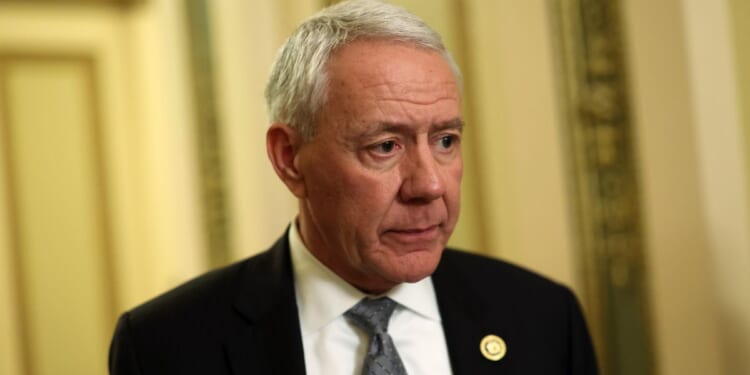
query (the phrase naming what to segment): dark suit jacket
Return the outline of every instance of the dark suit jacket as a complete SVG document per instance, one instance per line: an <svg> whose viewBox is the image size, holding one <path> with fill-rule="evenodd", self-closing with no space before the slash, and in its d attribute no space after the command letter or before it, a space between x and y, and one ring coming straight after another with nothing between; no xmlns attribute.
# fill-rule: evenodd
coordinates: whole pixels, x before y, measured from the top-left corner
<svg viewBox="0 0 750 375"><path fill-rule="evenodd" d="M305 367L288 243L285 235L269 250L246 260L206 274L126 313L119 320L110 350L109 368L112 375L139 374L236 374L305 374ZM457 375L506 374L564 374L577 375L598 373L588 332L576 299L568 289L533 273L501 261L446 249L433 278L453 372ZM503 338L507 344L507 355L498 362L488 361L480 352L480 340L490 333Z"/></svg>

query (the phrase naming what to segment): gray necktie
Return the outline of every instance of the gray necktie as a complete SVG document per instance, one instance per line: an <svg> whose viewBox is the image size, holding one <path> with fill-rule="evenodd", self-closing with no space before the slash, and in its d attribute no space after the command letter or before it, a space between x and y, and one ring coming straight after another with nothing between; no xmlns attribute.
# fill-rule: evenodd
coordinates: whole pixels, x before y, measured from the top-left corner
<svg viewBox="0 0 750 375"><path fill-rule="evenodd" d="M362 375L406 375L405 369L391 337L387 331L389 320L397 304L397 303L386 296L376 299L365 298L345 313L346 317L356 325L364 330L370 337L370 341L363 365Z"/></svg>

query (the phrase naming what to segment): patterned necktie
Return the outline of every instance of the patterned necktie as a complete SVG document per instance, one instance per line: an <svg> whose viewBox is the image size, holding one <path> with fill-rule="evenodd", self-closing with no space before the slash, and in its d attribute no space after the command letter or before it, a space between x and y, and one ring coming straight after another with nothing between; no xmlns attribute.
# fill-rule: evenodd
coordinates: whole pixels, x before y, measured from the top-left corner
<svg viewBox="0 0 750 375"><path fill-rule="evenodd" d="M348 319L367 333L370 338L368 349L365 357L362 375L406 375L405 369L391 337L387 331L389 320L397 304L397 303L386 296L376 299L365 298L344 314Z"/></svg>

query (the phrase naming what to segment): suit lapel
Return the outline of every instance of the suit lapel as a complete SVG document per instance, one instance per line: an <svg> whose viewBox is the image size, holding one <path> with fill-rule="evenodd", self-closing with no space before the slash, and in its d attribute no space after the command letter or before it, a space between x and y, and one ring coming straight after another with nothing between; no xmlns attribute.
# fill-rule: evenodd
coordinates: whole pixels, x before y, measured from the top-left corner
<svg viewBox="0 0 750 375"><path fill-rule="evenodd" d="M478 308L473 305L476 301L467 297L460 289L461 282L455 278L463 277L456 273L450 262L450 254L446 251L443 255L440 264L432 277L447 343L451 366L453 374L474 374L472 364L476 361L475 357L478 353L479 343L476 338L477 332L481 329L477 326L475 318L479 315L474 311Z"/></svg>
<svg viewBox="0 0 750 375"><path fill-rule="evenodd" d="M246 265L241 274L239 282L240 288L233 308L245 323L227 343L227 357L234 374L266 373L271 374L305 374L304 357L296 303L287 235L284 235L269 251L260 255Z"/></svg>
<svg viewBox="0 0 750 375"><path fill-rule="evenodd" d="M474 375L503 373L506 368L505 361L493 362L485 358L480 351L480 342L487 334L504 334L498 330L497 322L507 321L501 316L493 316L485 302L489 297L482 294L481 290L473 290L471 286L477 284L469 279L475 276L465 274L459 265L462 260L452 250L446 250L436 271L432 276L433 284L435 288L447 343L451 366L453 374L470 374ZM493 290L491 285L488 289Z"/></svg>

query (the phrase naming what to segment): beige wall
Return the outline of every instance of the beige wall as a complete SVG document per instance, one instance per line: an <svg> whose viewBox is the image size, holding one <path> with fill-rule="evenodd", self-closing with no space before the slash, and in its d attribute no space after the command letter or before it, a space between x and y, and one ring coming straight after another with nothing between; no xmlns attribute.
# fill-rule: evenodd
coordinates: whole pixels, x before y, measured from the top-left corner
<svg viewBox="0 0 750 375"><path fill-rule="evenodd" d="M733 61L736 75L738 112L740 129L739 136L745 141L740 143L741 153L744 157L744 165L745 177L743 182L747 193L750 192L750 185L748 181L750 177L750 25L747 21L750 17L750 2L738 0L730 0L728 9L734 45L730 46L734 57ZM742 327L737 335L735 331L725 332L733 336L733 344L739 350L733 351L734 359L746 371L750 371L750 324L748 320L750 303L748 299L750 295L750 284L747 280L748 270L750 266L750 245L737 250L741 252L737 256L744 260L744 268L735 269L734 277L740 278L744 276L745 284L736 289L731 283L725 284L726 290L737 290L736 294L743 294L746 299L734 309L733 318L730 322L739 320ZM750 209L750 203L746 201L746 209ZM729 325L724 328L732 330L733 326ZM745 233L749 229L746 222ZM738 311L743 311L742 315L737 315Z"/></svg>
<svg viewBox="0 0 750 375"><path fill-rule="evenodd" d="M265 148L265 134L268 124L264 95L264 90L271 63L280 45L296 24L313 13L317 7L314 0L296 2L296 6L291 6L289 2L269 2L259 1L245 2L229 1L211 2L210 12L212 17L218 102L227 169L230 219L233 248L233 258L239 259L266 249L279 237L296 213L296 202L276 176L268 161Z"/></svg>
<svg viewBox="0 0 750 375"><path fill-rule="evenodd" d="M713 280L707 252L707 234L702 222L703 213L699 188L693 114L689 111L691 98L684 37L684 28L679 1L650 2L646 1L623 2L634 112L642 181L647 260L651 284L651 303L657 366L660 374L680 374L721 373L719 340L716 330L715 300L712 286ZM701 343L701 356L694 355L695 343Z"/></svg>
<svg viewBox="0 0 750 375"><path fill-rule="evenodd" d="M88 60L76 58L10 58L3 63L6 143L9 162L13 200L11 209L14 273L21 299L23 326L20 331L26 345L34 348L26 363L37 373L73 372L96 373L102 369L87 358L106 356L107 333L111 328L115 308L113 290L109 231L99 166L96 162L100 148L92 133L99 125L90 110L96 98L91 79L91 66ZM66 345L70 338L78 339L78 346ZM44 103L44 110L39 110L39 103Z"/></svg>
<svg viewBox="0 0 750 375"><path fill-rule="evenodd" d="M738 86L738 97L743 133L743 137L745 141L744 148L746 151L750 145L750 23L746 22L750 14L750 3L742 0L729 0L729 13L731 26L732 36L734 42L733 49L735 57L735 63L736 75ZM750 152L745 152L746 161L745 165L750 167Z"/></svg>
<svg viewBox="0 0 750 375"><path fill-rule="evenodd" d="M39 306L53 306L61 295L84 300L85 309L102 322L80 337L50 331L54 338L38 338L30 349L40 375L66 359L48 347L85 338L90 355L72 373L102 373L114 316L102 304L110 291L118 313L207 269L195 144L195 124L182 1L150 0L128 7L0 3L0 56L9 52L88 56L94 69L96 101L88 101L85 89L50 101L81 99L79 113L99 112L104 181L111 246L97 245L98 225L77 209L62 209L69 224L80 226L78 240L95 238L84 246L72 241L56 246L39 245L52 253L23 253L36 268L19 270L15 262L14 227L37 231L39 224L11 222L6 150L0 151L0 374L21 374L26 351L20 343L25 320L40 327L59 324L64 314L32 315L18 308L18 291L32 286ZM682 0L648 1L621 1L643 200L643 213L657 369L660 374L737 374L749 372L750 268L748 160L750 97L749 47L743 14L750 10L742 1L712 2ZM420 15L442 32L466 74L466 170L463 213L452 244L514 261L582 290L570 210L557 92L556 57L546 1L482 0L394 0ZM290 29L321 6L319 0L210 1L217 103L226 167L233 258L238 259L265 249L282 231L296 211L296 204L269 167L263 142L267 121L262 94L271 59ZM16 96L18 109L50 111L39 104L49 82L33 83L27 79L13 86L32 94ZM32 142L17 151L32 158L60 142L41 138L46 132L42 126L31 135ZM53 277L70 277L68 285L87 284L83 278L93 278L92 287L70 295L54 293L48 286ZM111 254L113 286L106 287L97 258L103 252ZM84 76L62 68L49 79L69 79L73 88L85 81ZM85 121L57 122L82 137L91 136ZM74 262L60 274L46 271L44 261L58 259ZM68 164L82 164L95 158L69 143L66 152L79 156ZM63 203L80 209L95 204L85 195ZM50 187L33 185L23 192L38 195ZM63 173L60 181L77 182L76 174ZM38 173L60 173L48 165ZM33 120L39 126L53 121Z"/></svg>
<svg viewBox="0 0 750 375"><path fill-rule="evenodd" d="M748 256L747 171L735 75L735 56L726 2L674 1L657 2L641 1L623 2L626 25L644 192L654 329L659 374L718 373L736 374L748 372L748 298L750 289ZM700 355L696 355L696 343L700 343Z"/></svg>
<svg viewBox="0 0 750 375"><path fill-rule="evenodd" d="M102 139L95 134L103 125L96 113L111 103L97 97L99 81L92 60L108 52L117 57L110 47L117 38L116 13L93 10L83 17L76 17L76 10L64 13L68 21L61 19L58 12L40 12L21 6L3 6L0 13L0 52L3 56L3 101L0 116L4 133L1 162L6 170L0 177L5 192L0 199L0 215L5 223L0 257L7 273L0 287L8 298L1 302L10 312L0 315L1 325L12 329L3 330L3 342L0 346L0 368L10 374L23 373L24 368L39 374L49 374L61 371L96 374L104 370L104 363L89 360L106 355L106 345L114 317L114 276L107 265L115 255L109 245L110 225L102 216L108 210L103 199L107 193L98 164ZM57 32L62 27L67 33Z"/></svg>
<svg viewBox="0 0 750 375"><path fill-rule="evenodd" d="M747 67L736 57L749 52L741 42L746 36L732 32L731 9L726 2L684 1L684 12L691 78L693 84L692 101L698 149L700 181L704 208L703 222L708 234L708 248L715 277L714 281L720 334L722 341L722 357L727 373L750 373L750 222L748 195L748 170L742 116L741 103L745 102L742 82L738 78L745 74Z"/></svg>
<svg viewBox="0 0 750 375"><path fill-rule="evenodd" d="M25 142L14 138L12 159L53 158L47 163L24 164L18 174L1 173L0 220L0 270L5 271L0 282L0 374L24 374L24 367L38 374L57 373L100 374L105 372L107 348L116 313L153 296L205 269L193 149L193 132L184 55L183 9L175 1L150 1L129 9L113 6L0 3L0 56L38 56L52 65L41 71L21 60L17 71L4 73L13 83L4 112L30 115L23 118L3 117L3 127L26 132ZM92 186L106 196L106 219L110 241L104 245L96 237L102 235L102 219L86 216L87 207L100 204L96 194L86 193ZM78 74L58 59L79 56L90 62L93 75ZM87 185L86 165L101 163L104 185ZM91 154L63 136L97 140L101 146L100 155ZM11 204L25 217L35 218L33 222L15 220L9 216ZM29 173L52 182L19 185ZM98 254L109 254L116 272L107 272ZM8 148L3 145L0 162L4 169L9 164ZM114 297L112 311L101 311L97 306ZM89 124L87 115L96 114L97 135ZM6 189L11 184L25 188L11 196ZM58 91L51 89L57 81L68 82ZM38 233L46 222L53 232ZM18 268L14 260L21 256L24 268ZM19 200L19 196L30 197L30 204ZM31 346L22 346L24 335ZM20 304L18 291L25 291ZM19 240L25 241L23 248L18 247ZM101 281L111 277L112 283Z"/></svg>

